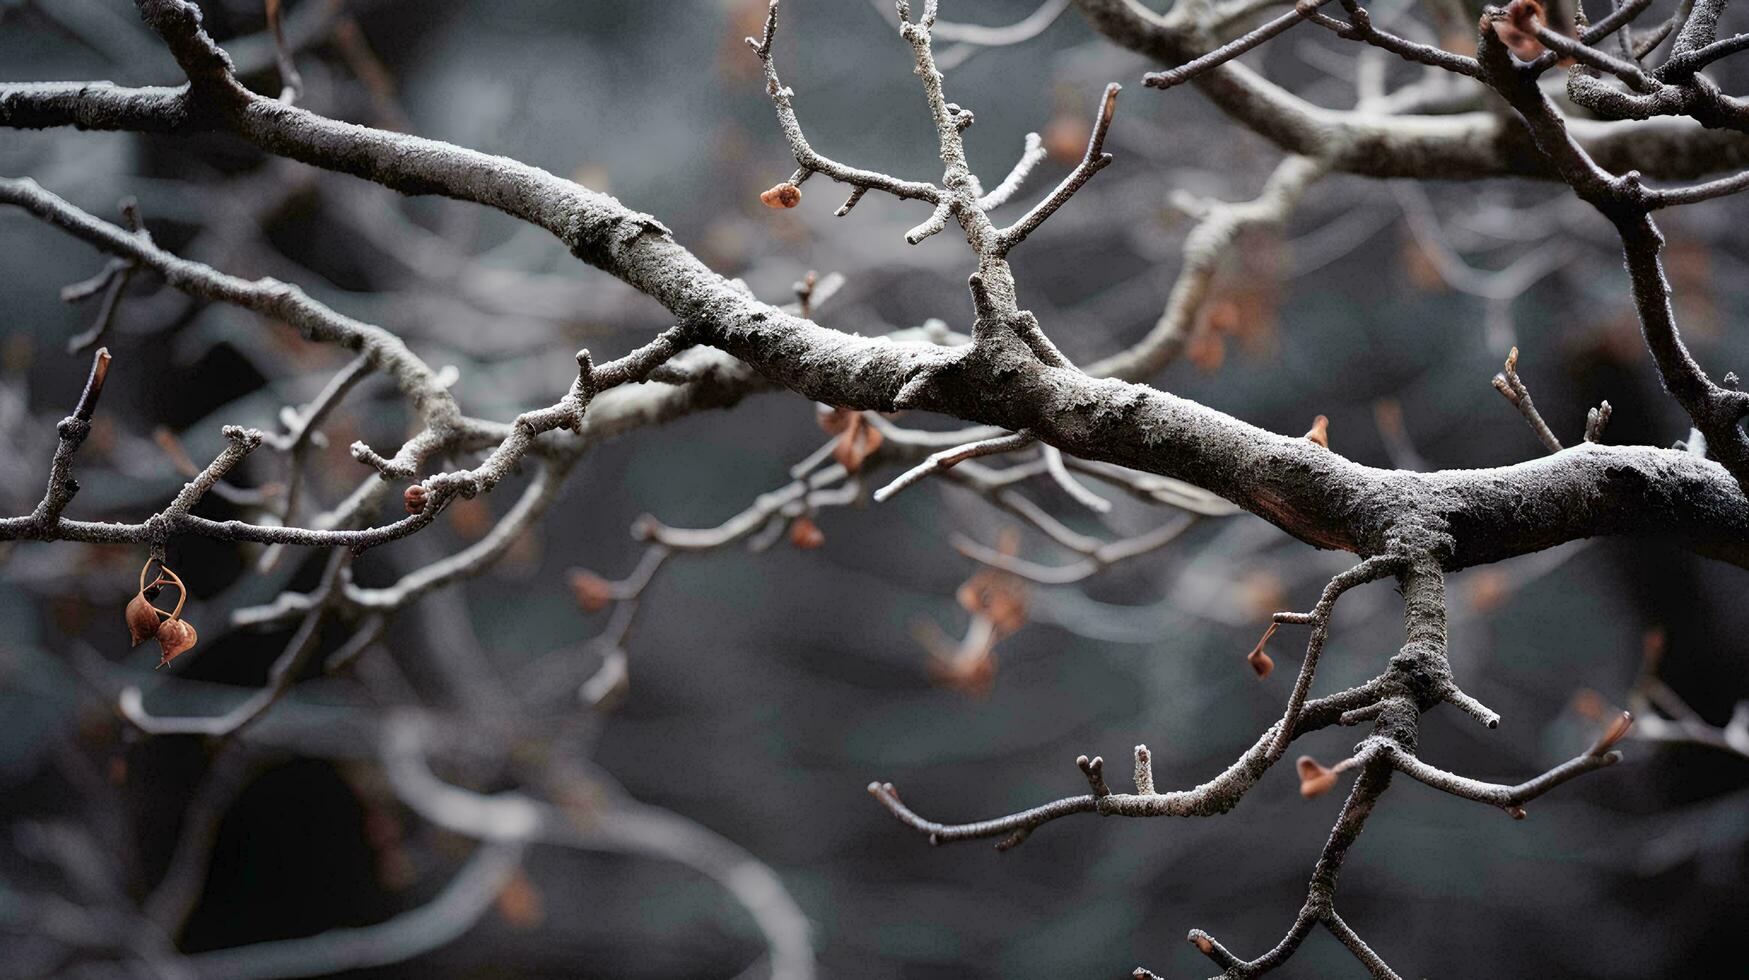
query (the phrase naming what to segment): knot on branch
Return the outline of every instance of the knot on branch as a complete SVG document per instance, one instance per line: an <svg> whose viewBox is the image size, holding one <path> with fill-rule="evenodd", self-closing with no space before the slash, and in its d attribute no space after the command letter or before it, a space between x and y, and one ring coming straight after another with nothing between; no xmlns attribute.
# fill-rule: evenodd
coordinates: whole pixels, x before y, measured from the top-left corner
<svg viewBox="0 0 1749 980"><path fill-rule="evenodd" d="M91 423L87 420L81 419L75 416L69 416L62 419L57 426L57 436L64 442L69 443L75 447L82 443L87 437L91 430Z"/></svg>
<svg viewBox="0 0 1749 980"><path fill-rule="evenodd" d="M561 237L573 255L586 262L599 267L617 265L618 252L643 235L653 234L666 238L672 238L672 230L650 214L628 211L613 197L579 187L570 218Z"/></svg>
<svg viewBox="0 0 1749 980"><path fill-rule="evenodd" d="M1412 697L1420 710L1426 711L1442 701L1454 682L1443 646L1430 640L1410 640L1389 661L1392 673L1404 686L1406 694Z"/></svg>

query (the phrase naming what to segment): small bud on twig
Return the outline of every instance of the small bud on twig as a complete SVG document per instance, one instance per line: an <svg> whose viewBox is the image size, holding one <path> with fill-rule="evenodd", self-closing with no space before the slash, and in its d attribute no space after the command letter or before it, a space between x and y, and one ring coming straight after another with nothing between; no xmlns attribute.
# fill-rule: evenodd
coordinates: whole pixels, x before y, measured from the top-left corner
<svg viewBox="0 0 1749 980"><path fill-rule="evenodd" d="M1089 783L1094 798L1102 798L1110 795L1110 791L1103 778L1103 758L1096 756L1091 759L1083 755L1078 757L1076 761Z"/></svg>
<svg viewBox="0 0 1749 980"><path fill-rule="evenodd" d="M1609 727L1593 746L1588 750L1587 755L1594 757L1601 756L1607 752L1625 736L1631 728L1633 717L1631 713L1624 710L1614 719Z"/></svg>
<svg viewBox="0 0 1749 980"><path fill-rule="evenodd" d="M1137 793L1141 795L1153 795L1157 792L1154 783L1151 764L1151 754L1146 745L1137 745L1134 750L1134 777Z"/></svg>
<svg viewBox="0 0 1749 980"><path fill-rule="evenodd" d="M405 510L409 515L422 513L428 500L428 491L422 485L414 484L405 490L403 496Z"/></svg>
<svg viewBox="0 0 1749 980"><path fill-rule="evenodd" d="M1328 429L1329 420L1326 415L1317 415L1309 431L1305 434L1304 438L1324 448L1329 448Z"/></svg>

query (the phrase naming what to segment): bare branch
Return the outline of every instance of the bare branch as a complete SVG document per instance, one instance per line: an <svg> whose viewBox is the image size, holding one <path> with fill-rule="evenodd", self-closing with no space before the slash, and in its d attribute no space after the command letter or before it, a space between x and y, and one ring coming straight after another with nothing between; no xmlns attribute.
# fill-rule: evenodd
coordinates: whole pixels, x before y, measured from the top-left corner
<svg viewBox="0 0 1749 980"><path fill-rule="evenodd" d="M1064 204L1096 173L1111 163L1112 155L1103 151L1104 141L1112 121L1117 95L1122 87L1113 82L1105 89L1083 158L1053 191L1016 222L998 232L995 254L1004 255L1020 243Z"/></svg>

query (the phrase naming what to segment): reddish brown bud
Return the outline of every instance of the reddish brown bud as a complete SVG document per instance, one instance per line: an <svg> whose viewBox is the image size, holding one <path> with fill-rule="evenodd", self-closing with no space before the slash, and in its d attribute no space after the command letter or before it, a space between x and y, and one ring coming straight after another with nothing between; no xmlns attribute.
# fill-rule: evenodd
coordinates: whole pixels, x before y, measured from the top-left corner
<svg viewBox="0 0 1749 980"><path fill-rule="evenodd" d="M1317 415L1310 430L1304 436L1307 440L1325 448L1329 448L1328 429L1329 420L1326 415Z"/></svg>
<svg viewBox="0 0 1749 980"><path fill-rule="evenodd" d="M131 635L131 646L136 647L147 639L156 635L159 627L160 616L158 612L141 591L126 605L125 618Z"/></svg>
<svg viewBox="0 0 1749 980"><path fill-rule="evenodd" d="M1272 622L1253 649L1246 657L1247 662L1256 673L1259 679L1267 678L1272 671L1274 666L1273 661L1265 651L1266 644L1279 627L1278 623Z"/></svg>
<svg viewBox="0 0 1749 980"><path fill-rule="evenodd" d="M795 184L785 181L774 186L760 195L760 201L770 208L782 209L795 208L801 200L801 192Z"/></svg>
<svg viewBox="0 0 1749 980"><path fill-rule="evenodd" d="M1310 756L1302 755L1296 760L1296 767L1301 782L1300 791L1303 797L1312 798L1323 795L1336 786L1338 771L1324 767Z"/></svg>
<svg viewBox="0 0 1749 980"><path fill-rule="evenodd" d="M615 598L613 584L593 572L582 570L573 570L569 577L569 584L578 603L586 612L593 613L606 608Z"/></svg>
<svg viewBox="0 0 1749 980"><path fill-rule="evenodd" d="M1189 937L1190 942L1203 954L1208 955L1212 953L1213 949L1213 945L1209 937L1199 932L1193 932Z"/></svg>
<svg viewBox="0 0 1749 980"><path fill-rule="evenodd" d="M417 514L422 512L426 504L428 497L427 491L422 485L414 484L405 490L403 496L405 509L408 514Z"/></svg>
<svg viewBox="0 0 1749 980"><path fill-rule="evenodd" d="M820 547L825 541L824 534L810 518L804 515L795 519L792 523L789 530L789 541L798 549L809 550Z"/></svg>
<svg viewBox="0 0 1749 980"><path fill-rule="evenodd" d="M161 659L159 667L165 666L182 653L196 645L198 638L195 628L186 621L178 618L173 618L162 621L156 632L156 638L161 647Z"/></svg>
<svg viewBox="0 0 1749 980"><path fill-rule="evenodd" d="M1607 752L1627 734L1631 727L1633 720L1632 713L1623 710L1612 722L1609 727L1587 753L1592 756L1600 756Z"/></svg>

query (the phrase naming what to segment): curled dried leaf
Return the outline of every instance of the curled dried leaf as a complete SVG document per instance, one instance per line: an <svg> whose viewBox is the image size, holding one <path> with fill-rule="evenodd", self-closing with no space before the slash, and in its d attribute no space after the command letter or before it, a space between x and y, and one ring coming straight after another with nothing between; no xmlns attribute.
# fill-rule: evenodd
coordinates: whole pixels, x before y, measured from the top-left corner
<svg viewBox="0 0 1749 980"><path fill-rule="evenodd" d="M984 569L973 575L956 592L956 600L970 615L988 617L999 636L1006 636L1020 629L1027 622L1029 609L1029 596L1023 584L1016 577L995 569Z"/></svg>
<svg viewBox="0 0 1749 980"><path fill-rule="evenodd" d="M163 620L156 632L156 638L161 648L161 659L158 667L165 666L178 656L196 645L198 638L197 632L193 626L186 621L178 618Z"/></svg>
<svg viewBox="0 0 1749 980"><path fill-rule="evenodd" d="M880 448L884 438L879 431L869 424L862 412L852 412L833 450L834 459L850 473L858 472L866 458Z"/></svg>
<svg viewBox="0 0 1749 980"><path fill-rule="evenodd" d="M160 621L160 613L146 597L142 590L126 606L125 617L130 633L132 647L136 647L146 640L156 635Z"/></svg>
<svg viewBox="0 0 1749 980"><path fill-rule="evenodd" d="M993 646L964 651L961 656L946 659L933 657L929 662L928 669L932 681L942 687L964 695L979 697L986 695L993 687L997 669L997 659Z"/></svg>
<svg viewBox="0 0 1749 980"><path fill-rule="evenodd" d="M1335 787L1338 775L1337 770L1325 767L1309 756L1303 755L1296 760L1296 768L1301 782L1300 791L1303 797L1312 798L1323 795Z"/></svg>
<svg viewBox="0 0 1749 980"><path fill-rule="evenodd" d="M571 572L569 576L569 584L578 603L586 612L593 613L606 608L615 598L613 585L609 581L590 571L578 569Z"/></svg>
<svg viewBox="0 0 1749 980"><path fill-rule="evenodd" d="M801 191L795 184L785 181L774 186L760 195L760 199L766 206L777 209L787 209L796 207L801 199Z"/></svg>
<svg viewBox="0 0 1749 980"><path fill-rule="evenodd" d="M1247 662L1257 675L1259 679L1267 678L1273 670L1273 661L1265 651L1266 644L1279 627L1279 624L1272 622L1253 649L1246 657Z"/></svg>
<svg viewBox="0 0 1749 980"><path fill-rule="evenodd" d="M1474 573L1467 583L1466 591L1471 607L1478 612L1490 611L1506 602L1513 593L1511 578L1504 572L1497 569L1482 569Z"/></svg>
<svg viewBox="0 0 1749 980"><path fill-rule="evenodd" d="M1074 164L1080 161L1086 149L1087 141L1087 132L1085 124L1080 118L1068 112L1059 112L1048 123L1043 134L1043 143L1051 159L1064 164Z"/></svg>

